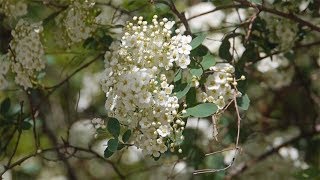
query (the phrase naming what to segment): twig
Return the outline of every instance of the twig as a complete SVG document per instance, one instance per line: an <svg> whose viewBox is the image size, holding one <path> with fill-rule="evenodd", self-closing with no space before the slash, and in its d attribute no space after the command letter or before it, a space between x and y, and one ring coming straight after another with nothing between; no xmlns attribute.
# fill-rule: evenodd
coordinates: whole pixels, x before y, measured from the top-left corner
<svg viewBox="0 0 320 180"><path fill-rule="evenodd" d="M32 120L33 122L33 134L35 143L36 151L37 151L39 147L39 143L36 129L36 122L35 113L33 108L32 99L31 95L26 91L25 91L28 98L30 108Z"/></svg>
<svg viewBox="0 0 320 180"><path fill-rule="evenodd" d="M227 5L216 7L215 9L199 14L188 18L187 20L189 21L198 17L208 14L221 10L234 8L238 8L245 7L245 6L238 4L229 4L231 5Z"/></svg>
<svg viewBox="0 0 320 180"><path fill-rule="evenodd" d="M184 13L180 13L177 9L173 1L171 0L170 1L170 3L164 0L156 0L153 2L160 3L167 5L171 10L180 20L185 27L186 29L186 33L187 35L191 35L191 32L188 22Z"/></svg>
<svg viewBox="0 0 320 180"><path fill-rule="evenodd" d="M68 144L64 144L66 145L60 146L44 149L42 150L28 155L5 167L5 171L0 174L0 178L7 170L12 169L15 167L20 165L25 161L33 157L36 157L37 155L41 155L48 152L54 152L64 150L68 148L72 148L76 151L74 152L80 151L89 153L102 160L106 162L111 165L117 174L121 179L124 179L125 176L123 175L113 162L100 156L99 154L92 150L74 146Z"/></svg>
<svg viewBox="0 0 320 180"><path fill-rule="evenodd" d="M297 16L292 13L286 13L279 11L275 9L269 8L262 5L256 4L251 3L245 0L235 0L235 1L240 3L240 4L245 6L248 7L253 7L258 9L261 11L267 12L281 17L289 19L298 23L303 26L307 26L308 27L312 30L319 32L320 32L320 27L317 26L309 22L304 20L301 18Z"/></svg>
<svg viewBox="0 0 320 180"><path fill-rule="evenodd" d="M18 129L18 135L17 140L15 146L13 150L13 152L10 157L6 166L7 167L9 167L13 158L16 153L20 140L22 132L21 126L22 122L23 108L23 103L25 102L21 101L20 104L20 114L19 114L17 126L19 127L17 127Z"/></svg>
<svg viewBox="0 0 320 180"><path fill-rule="evenodd" d="M241 124L241 119L240 114L237 103L237 93L238 91L236 87L234 87L235 89L233 100L234 103L237 116L237 134L235 148L233 148L234 151L235 149L235 154L230 164L227 166L223 168L217 169L205 169L197 170L193 172L194 175L208 173L212 173L226 170L230 168L234 163L238 154L239 148L240 150L239 143L240 132ZM232 149L227 149L229 150L224 150L218 151L211 153L206 154L206 156L212 155L217 153L225 151L232 150Z"/></svg>

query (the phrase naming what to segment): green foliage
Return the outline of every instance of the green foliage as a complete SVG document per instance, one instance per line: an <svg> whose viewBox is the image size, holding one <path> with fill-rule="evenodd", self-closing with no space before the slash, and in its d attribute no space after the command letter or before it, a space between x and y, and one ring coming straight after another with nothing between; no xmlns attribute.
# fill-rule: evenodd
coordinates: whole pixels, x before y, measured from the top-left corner
<svg viewBox="0 0 320 180"><path fill-rule="evenodd" d="M108 141L108 145L107 149L111 152L116 152L118 148L119 142L117 139L111 139Z"/></svg>
<svg viewBox="0 0 320 180"><path fill-rule="evenodd" d="M194 49L201 45L205 38L206 38L206 34L201 34L199 35L192 40L190 44L192 48L193 49Z"/></svg>
<svg viewBox="0 0 320 180"><path fill-rule="evenodd" d="M204 56L203 57L203 58L201 62L201 65L205 71L206 70L210 68L210 67L215 65L216 64L216 60L215 60L213 55L209 53L208 53Z"/></svg>
<svg viewBox="0 0 320 180"><path fill-rule="evenodd" d="M195 69L190 69L190 73L195 76L200 77L203 73L203 72L202 68L199 68Z"/></svg>
<svg viewBox="0 0 320 180"><path fill-rule="evenodd" d="M111 134L115 137L117 138L119 136L120 132L120 124L118 120L114 118L110 118L108 121L107 126L107 128L110 133Z"/></svg>
<svg viewBox="0 0 320 180"><path fill-rule="evenodd" d="M5 114L9 111L11 104L10 98L7 98L5 99L1 102L0 113L4 115Z"/></svg>
<svg viewBox="0 0 320 180"><path fill-rule="evenodd" d="M24 130L29 130L32 126L32 124L31 123L27 121L23 121L21 124L21 129Z"/></svg>
<svg viewBox="0 0 320 180"><path fill-rule="evenodd" d="M202 103L204 104L200 104L191 108L186 109L187 113L183 116L187 117L189 116L201 118L199 117L207 117L213 115L216 111L217 113L218 108L215 104L211 103Z"/></svg>
<svg viewBox="0 0 320 180"><path fill-rule="evenodd" d="M191 84L187 83L182 83L184 84L177 84L179 85L175 86L174 91L176 93L176 97L179 99L180 99L186 95L191 87Z"/></svg>
<svg viewBox="0 0 320 180"><path fill-rule="evenodd" d="M250 105L250 100L247 94L244 95L239 98L237 98L237 103L240 109L244 110L248 110L248 109Z"/></svg>
<svg viewBox="0 0 320 180"><path fill-rule="evenodd" d="M127 132L126 130L122 137L122 141L125 143L128 142L129 138L130 140L131 134L131 130L127 130Z"/></svg>
<svg viewBox="0 0 320 180"><path fill-rule="evenodd" d="M114 153L115 152L111 152L107 147L104 152L104 157L107 158L111 157Z"/></svg>
<svg viewBox="0 0 320 180"><path fill-rule="evenodd" d="M232 56L230 52L230 43L228 38L227 38L223 39L223 40L219 49L219 56L223 59L228 60L226 61L231 61L233 57Z"/></svg>

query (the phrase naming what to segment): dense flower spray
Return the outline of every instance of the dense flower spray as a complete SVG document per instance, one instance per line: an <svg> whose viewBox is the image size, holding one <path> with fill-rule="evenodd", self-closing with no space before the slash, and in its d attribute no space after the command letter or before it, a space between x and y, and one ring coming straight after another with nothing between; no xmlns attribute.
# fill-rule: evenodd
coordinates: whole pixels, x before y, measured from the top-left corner
<svg viewBox="0 0 320 180"><path fill-rule="evenodd" d="M10 47L7 55L6 56L1 64L5 64L6 65L9 61L11 68L12 72L15 73L15 83L24 87L24 89L31 88L33 84L32 80L36 78L37 73L45 68L44 54L44 50L43 46L41 42L41 32L43 31L42 22L36 23L30 23L22 19L20 19L12 33L13 40L10 43Z"/></svg>
<svg viewBox="0 0 320 180"><path fill-rule="evenodd" d="M76 0L78 1L71 0L71 3L66 10L62 13L56 18L56 22L59 27L60 25L62 29L66 29L64 34L66 39L66 42L70 45L74 43L80 42L90 37L97 27L95 23L95 11L94 4L95 6L95 1L89 0Z"/></svg>
<svg viewBox="0 0 320 180"><path fill-rule="evenodd" d="M159 22L155 14L151 24L143 20L143 17L133 17L133 22L128 22L125 27L121 42L115 42L111 45L110 50L105 55L105 67L104 76L101 82L102 86L107 98L105 106L109 116L116 118L125 126L133 130L132 142L139 148L141 148L145 153L158 157L169 149L174 150L175 142L183 140L182 132L185 124L180 117L178 98L172 92L174 87L168 80L168 71L174 67L187 68L190 62L189 56L191 48L189 44L192 40L191 36L185 36L176 31L174 36L171 30L175 22L169 21L165 18Z"/></svg>

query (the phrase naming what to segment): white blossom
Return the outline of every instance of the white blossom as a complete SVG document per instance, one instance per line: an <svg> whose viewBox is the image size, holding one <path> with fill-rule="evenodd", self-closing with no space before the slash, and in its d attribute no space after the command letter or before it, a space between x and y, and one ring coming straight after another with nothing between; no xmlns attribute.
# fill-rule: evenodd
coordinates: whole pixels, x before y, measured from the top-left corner
<svg viewBox="0 0 320 180"><path fill-rule="evenodd" d="M10 18L15 18L23 16L27 14L27 4L23 1L25 0L0 0L0 14L1 12L3 13Z"/></svg>
<svg viewBox="0 0 320 180"><path fill-rule="evenodd" d="M205 84L206 92L198 92L198 99L203 102L208 102L215 103L218 107L219 109L223 109L229 100L233 99L235 91L236 91L233 87L233 83L236 83L236 80L233 75L235 71L234 67L231 64L227 63L217 63L217 64L211 67L210 66L210 70L214 72L208 76L206 81ZM239 92L237 92L237 96L240 96Z"/></svg>
<svg viewBox="0 0 320 180"><path fill-rule="evenodd" d="M17 24L15 28L12 32L12 36L13 38L9 45L10 47L8 54L6 56L10 63L12 72L16 73L15 80L16 84L20 85L24 87L24 89L30 88L33 86L32 81L37 74L35 73L44 69L45 67L44 54L44 50L43 46L41 42L41 32L43 31L42 22L34 23L30 23L22 19L20 19Z"/></svg>
<svg viewBox="0 0 320 180"><path fill-rule="evenodd" d="M178 98L173 93L174 86L168 78L172 76L171 70L175 65L181 68L186 68L190 63L190 58L189 56L191 48L189 44L192 40L191 36L186 36L179 34L172 36L171 29L175 22L166 20L165 17L160 23L155 15L151 24L143 20L143 17L134 17L132 22L127 22L123 35L120 42L113 42L110 47L110 51L106 52L105 57L105 67L104 76L101 80L101 84L107 98L105 107L108 112L108 116L116 118L124 125L133 130L132 139L134 145L143 150L143 153L156 157L168 150L167 141L173 141L181 136L175 134L181 134L183 123L177 124L175 122L179 117L178 107L179 109Z"/></svg>
<svg viewBox="0 0 320 180"><path fill-rule="evenodd" d="M69 44L80 42L90 37L91 37L92 33L96 30L97 26L95 25L96 21L96 17L94 13L94 9L95 1L91 0L73 0L75 1L71 1L71 3L67 9L56 18L56 21L58 25L62 28L66 30L66 33L65 31L67 38L72 42Z"/></svg>

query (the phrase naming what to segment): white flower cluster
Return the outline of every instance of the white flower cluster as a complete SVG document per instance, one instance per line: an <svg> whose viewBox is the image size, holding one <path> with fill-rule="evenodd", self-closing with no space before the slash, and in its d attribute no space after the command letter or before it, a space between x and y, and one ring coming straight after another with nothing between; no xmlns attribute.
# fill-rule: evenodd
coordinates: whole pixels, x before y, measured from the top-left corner
<svg viewBox="0 0 320 180"><path fill-rule="evenodd" d="M8 85L8 83L5 77L5 76L7 73L10 67L10 64L8 60L5 55L0 55L0 90L5 89Z"/></svg>
<svg viewBox="0 0 320 180"><path fill-rule="evenodd" d="M10 43L10 48L8 52L7 57L10 62L12 71L16 74L15 78L15 82L19 85L23 86L26 89L32 87L32 80L36 74L35 73L45 68L44 53L44 49L40 39L41 39L41 32L43 31L42 22L30 24L30 23L22 19L20 19L12 33L13 40Z"/></svg>
<svg viewBox="0 0 320 180"><path fill-rule="evenodd" d="M91 122L93 125L95 129L97 129L102 128L102 129L106 128L104 120L103 120L100 118L95 118L91 120Z"/></svg>
<svg viewBox="0 0 320 180"><path fill-rule="evenodd" d="M174 21L169 21L165 18L158 23L156 14L152 20L152 24L148 25L147 21L143 21L143 17L134 17L132 22L127 23L124 34L120 43L116 42L111 45L110 52L106 52L105 57L105 68L104 76L101 81L102 87L106 94L107 99L105 106L108 112L108 116L116 118L124 125L133 130L132 142L146 154L152 155L158 157L169 149L174 150L175 143L183 139L182 133L185 123L180 118L178 99L172 92L174 86L168 81L169 71L175 64L182 68L186 68L190 61L189 55L191 48L189 44L191 41L191 36L185 36L176 31L177 35L171 37L171 29L174 24Z"/></svg>
<svg viewBox="0 0 320 180"><path fill-rule="evenodd" d="M0 0L0 13L4 13L6 16L16 18L27 14L27 4L25 3L21 0L16 1L10 0Z"/></svg>
<svg viewBox="0 0 320 180"><path fill-rule="evenodd" d="M295 42L298 38L297 34L298 32L298 25L286 19L277 18L273 16L268 14L264 14L263 18L267 23L267 28L268 28L270 32L269 36L272 43L278 43L281 50L287 50L293 47L295 43Z"/></svg>
<svg viewBox="0 0 320 180"><path fill-rule="evenodd" d="M219 109L223 109L229 100L233 99L234 95L234 93L237 93L237 96L241 95L240 92L236 92L236 90L231 86L236 86L237 82L234 77L234 73L235 69L234 68L231 64L227 63L217 63L217 64L209 68L213 71L213 74L210 74L207 78L205 85L206 92L202 92L201 95L201 100L204 102L208 102L215 103L218 107ZM246 78L243 76L241 76L240 80L244 80Z"/></svg>
<svg viewBox="0 0 320 180"><path fill-rule="evenodd" d="M81 41L86 39L90 37L95 30L96 29L94 12L94 8L95 2L92 0L72 0L71 3L67 9L66 12L60 14L56 19L57 24L61 26L62 26L62 28L66 30L66 35L69 40L73 43L81 42Z"/></svg>

